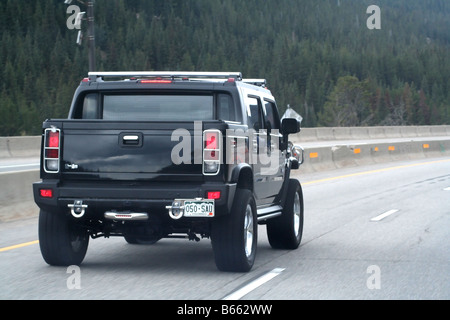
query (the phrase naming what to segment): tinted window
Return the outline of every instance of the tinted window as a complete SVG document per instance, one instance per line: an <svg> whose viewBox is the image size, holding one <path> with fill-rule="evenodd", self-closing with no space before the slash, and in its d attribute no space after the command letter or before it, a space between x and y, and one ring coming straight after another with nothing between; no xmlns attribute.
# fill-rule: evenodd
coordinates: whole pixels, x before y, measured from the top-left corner
<svg viewBox="0 0 450 320"><path fill-rule="evenodd" d="M280 129L280 121L279 117L275 103L274 103L270 101L264 101L264 109L266 125L266 128L270 130L271 129Z"/></svg>
<svg viewBox="0 0 450 320"><path fill-rule="evenodd" d="M251 97L247 97L247 101L246 101L248 108L247 107L248 119L248 128L251 129L257 130L257 131L263 128L262 121L262 117L260 104L258 99Z"/></svg>
<svg viewBox="0 0 450 320"><path fill-rule="evenodd" d="M82 119L98 119L99 117L98 102L98 94L94 93L92 94L87 94L84 99L82 113Z"/></svg>
<svg viewBox="0 0 450 320"><path fill-rule="evenodd" d="M235 121L236 120L233 102L231 96L227 94L219 94L217 97L218 110L218 114L217 118L218 120L222 120Z"/></svg>
<svg viewBox="0 0 450 320"><path fill-rule="evenodd" d="M177 95L105 95L103 102L103 119L108 120L118 120L161 121L178 121L213 120L213 96Z"/></svg>

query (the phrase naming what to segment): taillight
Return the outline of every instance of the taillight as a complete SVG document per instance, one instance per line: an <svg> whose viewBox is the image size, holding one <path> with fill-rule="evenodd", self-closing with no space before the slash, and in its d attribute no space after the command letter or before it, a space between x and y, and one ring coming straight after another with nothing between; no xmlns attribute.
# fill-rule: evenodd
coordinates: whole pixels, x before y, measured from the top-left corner
<svg viewBox="0 0 450 320"><path fill-rule="evenodd" d="M220 167L221 156L222 144L222 133L218 130L206 130L203 134L203 174L208 175L215 175L219 173Z"/></svg>
<svg viewBox="0 0 450 320"><path fill-rule="evenodd" d="M215 150L218 149L218 136L217 132L205 132L205 149L211 149Z"/></svg>
<svg viewBox="0 0 450 320"><path fill-rule="evenodd" d="M59 148L59 131L54 131L56 132L50 131L48 135L48 147L53 148Z"/></svg>
<svg viewBox="0 0 450 320"><path fill-rule="evenodd" d="M44 152L44 171L48 173L59 173L60 153L60 130L55 128L45 129Z"/></svg>
<svg viewBox="0 0 450 320"><path fill-rule="evenodd" d="M53 190L51 189L40 189L40 196L44 198L53 198Z"/></svg>
<svg viewBox="0 0 450 320"><path fill-rule="evenodd" d="M208 191L207 194L207 199L212 199L216 200L221 198L221 192L219 191Z"/></svg>

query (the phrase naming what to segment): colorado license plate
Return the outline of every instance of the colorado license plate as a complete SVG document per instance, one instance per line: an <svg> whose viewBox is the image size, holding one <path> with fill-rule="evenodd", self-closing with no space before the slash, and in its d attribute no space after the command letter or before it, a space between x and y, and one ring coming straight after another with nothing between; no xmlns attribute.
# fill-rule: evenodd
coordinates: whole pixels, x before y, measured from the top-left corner
<svg viewBox="0 0 450 320"><path fill-rule="evenodd" d="M201 200L199 201L185 201L184 204L184 216L189 217L214 217L214 200Z"/></svg>

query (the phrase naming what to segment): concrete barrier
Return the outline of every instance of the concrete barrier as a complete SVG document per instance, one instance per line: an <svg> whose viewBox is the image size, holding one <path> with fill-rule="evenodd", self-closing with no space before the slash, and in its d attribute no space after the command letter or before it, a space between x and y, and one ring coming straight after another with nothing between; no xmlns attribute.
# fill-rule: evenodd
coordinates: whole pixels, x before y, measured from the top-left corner
<svg viewBox="0 0 450 320"><path fill-rule="evenodd" d="M331 127L303 128L299 134L290 136L291 141L299 143L304 142L323 141L376 139L393 138L397 138L443 136L450 136L450 125L444 125L442 126L413 126L383 127L379 126L371 127ZM28 136L26 137L0 137L0 158L31 157L39 157L40 153L41 136Z"/></svg>
<svg viewBox="0 0 450 320"><path fill-rule="evenodd" d="M411 160L442 157L450 157L450 139L434 139L432 137L428 140L416 140L397 142L379 142L375 143L354 145L350 144L346 145L330 145L322 147L305 147L305 160L300 169L300 173L316 172L341 168L388 162L393 162L403 160Z"/></svg>
<svg viewBox="0 0 450 320"><path fill-rule="evenodd" d="M14 158L35 157L39 157L40 153L41 141L41 136L28 136L26 137L0 137L0 158Z"/></svg>
<svg viewBox="0 0 450 320"><path fill-rule="evenodd" d="M318 140L317 135L317 130L314 128L302 128L301 133L296 135L293 135L293 140L300 140L308 142L312 141L316 141Z"/></svg>
<svg viewBox="0 0 450 320"><path fill-rule="evenodd" d="M27 171L12 173L0 173L0 184L1 188L0 203L0 222L5 222L13 220L37 216L39 210L34 202L32 190L32 183L40 180L38 170L34 170L32 171Z"/></svg>
<svg viewBox="0 0 450 320"><path fill-rule="evenodd" d="M331 141L322 146L311 143L305 147L305 161L299 169L299 173L315 172L355 166L403 160L450 156L450 126L423 126L419 127L379 127L357 128L304 128L300 134L290 137L293 142L300 145L306 141L312 142ZM34 202L32 192L32 183L39 180L39 170L10 173L0 173L0 222L8 221L28 217L37 216L38 209ZM0 158L39 157L41 137L0 137ZM350 141L357 139L362 140L377 139L367 144L356 144ZM386 138L403 138L398 141L387 141ZM334 143L348 139L350 143L344 144ZM414 137L422 137L423 138L414 140ZM423 137L431 137L425 140Z"/></svg>
<svg viewBox="0 0 450 320"><path fill-rule="evenodd" d="M305 160L301 167L300 167L302 171L307 172L325 171L328 170L336 169L336 166L333 161L332 152L330 147L314 147L312 148L306 148L304 156Z"/></svg>
<svg viewBox="0 0 450 320"><path fill-rule="evenodd" d="M7 139L2 137L0 139L0 158L6 158L11 157L11 155L8 149L8 146Z"/></svg>
<svg viewBox="0 0 450 320"><path fill-rule="evenodd" d="M316 132L317 140L327 141L334 140L335 140L334 131L335 128L323 128L319 127L314 129ZM301 134L300 137L301 139Z"/></svg>
<svg viewBox="0 0 450 320"><path fill-rule="evenodd" d="M370 127L330 127L308 128L303 128L299 134L290 137L291 141L300 142L325 141L348 140L381 139L427 137L431 137L450 136L450 125L443 125L441 126L388 126L384 127L380 126Z"/></svg>

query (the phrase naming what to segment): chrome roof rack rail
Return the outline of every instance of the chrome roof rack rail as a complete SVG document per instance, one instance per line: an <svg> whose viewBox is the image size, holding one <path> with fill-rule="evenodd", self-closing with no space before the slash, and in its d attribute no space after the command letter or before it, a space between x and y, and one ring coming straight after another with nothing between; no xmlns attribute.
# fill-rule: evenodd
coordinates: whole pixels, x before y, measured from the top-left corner
<svg viewBox="0 0 450 320"><path fill-rule="evenodd" d="M242 80L242 74L239 72L196 72L162 71L127 71L125 72L89 72L89 78L95 81L99 78L147 78L151 77L156 78L169 78L173 79L177 78L210 79L224 79L224 80L232 78L239 81Z"/></svg>

